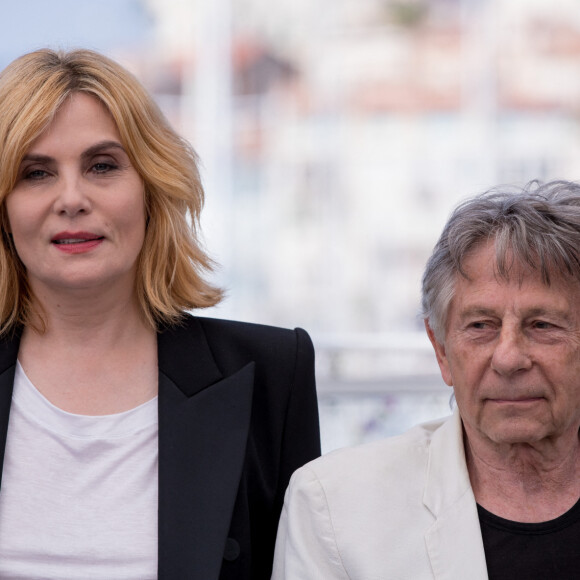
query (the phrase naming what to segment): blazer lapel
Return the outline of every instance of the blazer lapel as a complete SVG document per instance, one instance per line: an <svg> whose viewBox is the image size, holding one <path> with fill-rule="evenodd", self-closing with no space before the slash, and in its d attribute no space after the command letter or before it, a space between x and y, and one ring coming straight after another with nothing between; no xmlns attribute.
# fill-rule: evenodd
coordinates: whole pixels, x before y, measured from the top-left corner
<svg viewBox="0 0 580 580"><path fill-rule="evenodd" d="M225 544L244 462L246 443L250 421L254 376L254 364L250 363L231 376L223 378L215 363L200 324L194 319L188 319L187 325L166 331L158 336L159 361L159 580L218 580Z"/></svg>
<svg viewBox="0 0 580 580"><path fill-rule="evenodd" d="M476 505L470 484L465 461L461 420L457 409L452 420L445 423L433 437L430 452L427 480L424 501L425 505L437 519L425 535L426 544L434 575L437 580L454 580L458 578L469 578L473 580L487 580L487 570Z"/></svg>
<svg viewBox="0 0 580 580"><path fill-rule="evenodd" d="M12 397L14 377L18 352L20 341L20 333L10 338L4 338L0 343L0 484L1 482L5 451L8 425Z"/></svg>

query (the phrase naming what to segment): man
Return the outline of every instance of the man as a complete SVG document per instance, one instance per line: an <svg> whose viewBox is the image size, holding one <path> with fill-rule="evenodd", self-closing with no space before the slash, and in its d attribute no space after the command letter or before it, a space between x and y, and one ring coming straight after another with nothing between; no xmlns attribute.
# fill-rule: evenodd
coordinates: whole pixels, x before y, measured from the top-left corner
<svg viewBox="0 0 580 580"><path fill-rule="evenodd" d="M453 212L426 266L422 286L423 316L445 382L453 388L457 408L451 417L421 425L400 436L350 449L340 450L309 463L292 476L279 528L273 579L422 580L570 579L580 577L580 551L575 543L580 535L580 226L580 184L555 182L539 186L534 182L521 191L493 191L463 203Z"/></svg>

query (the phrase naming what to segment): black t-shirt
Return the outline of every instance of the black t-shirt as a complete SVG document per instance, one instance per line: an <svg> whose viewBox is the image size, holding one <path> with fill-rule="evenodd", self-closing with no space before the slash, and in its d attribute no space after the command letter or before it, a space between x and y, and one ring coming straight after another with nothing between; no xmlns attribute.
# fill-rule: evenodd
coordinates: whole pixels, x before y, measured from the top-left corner
<svg viewBox="0 0 580 580"><path fill-rule="evenodd" d="M539 523L520 523L504 519L493 514L477 505L488 572L489 580L580 580L580 499L569 511L553 520Z"/></svg>

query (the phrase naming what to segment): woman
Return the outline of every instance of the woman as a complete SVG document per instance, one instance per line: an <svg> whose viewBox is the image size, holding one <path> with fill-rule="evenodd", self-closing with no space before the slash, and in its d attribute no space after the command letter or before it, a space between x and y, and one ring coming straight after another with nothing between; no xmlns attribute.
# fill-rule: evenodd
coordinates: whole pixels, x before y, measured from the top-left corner
<svg viewBox="0 0 580 580"><path fill-rule="evenodd" d="M311 343L306 333L192 316L185 311L217 304L222 293L202 278L212 267L195 234L203 198L194 152L169 126L141 85L120 65L92 51L57 52L42 49L17 59L0 74L0 208L3 234L0 249L0 417L0 578L183 579L269 578L277 522L289 476L299 466L320 453Z"/></svg>

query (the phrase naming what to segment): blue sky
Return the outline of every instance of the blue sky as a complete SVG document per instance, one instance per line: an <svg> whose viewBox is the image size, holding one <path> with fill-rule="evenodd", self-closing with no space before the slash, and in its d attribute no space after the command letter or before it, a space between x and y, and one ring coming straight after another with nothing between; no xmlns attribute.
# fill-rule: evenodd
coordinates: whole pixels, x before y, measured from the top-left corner
<svg viewBox="0 0 580 580"><path fill-rule="evenodd" d="M152 22L143 2L139 0L0 0L0 69L7 65L13 59L26 52L48 46L52 48L70 48L81 47L94 49L107 53L116 49L146 43L152 31Z"/></svg>

